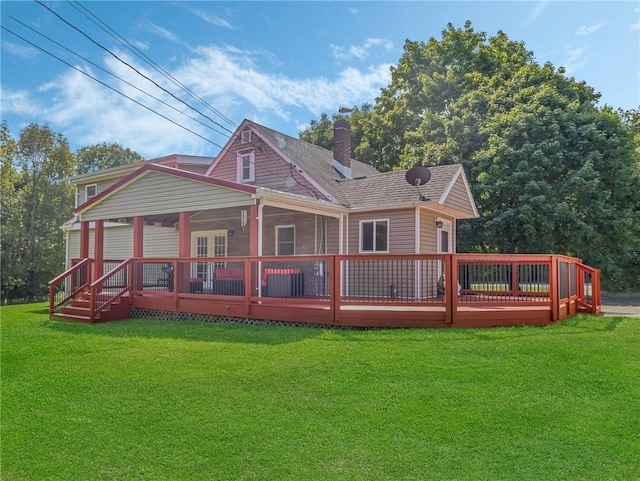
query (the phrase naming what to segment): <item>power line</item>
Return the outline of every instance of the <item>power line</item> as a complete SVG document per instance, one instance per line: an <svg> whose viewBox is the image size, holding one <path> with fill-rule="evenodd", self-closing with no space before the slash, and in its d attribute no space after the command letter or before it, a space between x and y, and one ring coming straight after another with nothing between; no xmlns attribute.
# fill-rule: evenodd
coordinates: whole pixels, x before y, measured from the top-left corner
<svg viewBox="0 0 640 481"><path fill-rule="evenodd" d="M21 21L10 15L8 17L35 33L43 37L58 46L70 53L78 57L84 61L117 79L144 94L196 122L213 131L221 135L226 136L227 134L216 129L194 117L190 116L164 101L156 97L131 83L106 69L70 49Z"/></svg>
<svg viewBox="0 0 640 481"><path fill-rule="evenodd" d="M190 89L177 79L161 66L121 35L109 26L86 7L77 1L68 1L68 3L84 16L90 20L116 40L131 51L140 58L144 60L155 69L161 73L175 85L178 86L194 98L207 107L214 113L234 127L238 126L227 117ZM81 7L85 12L81 11Z"/></svg>
<svg viewBox="0 0 640 481"><path fill-rule="evenodd" d="M107 84L99 79L87 73L67 62L61 58L41 47L23 37L4 26L0 24L0 28L8 32L32 46L56 59L71 68L92 79L113 91L168 121L181 128L222 149L223 147L192 130L176 122L171 119L123 93Z"/></svg>
<svg viewBox="0 0 640 481"><path fill-rule="evenodd" d="M111 55L119 61L133 70L139 75L143 77L174 98L192 110L196 112L210 121L231 133L234 133L214 120L175 95L171 92L160 85L152 79L142 73L137 69L125 61L121 59L115 54L95 40L90 36L64 18L39 0L35 0L37 4L38 4L46 9L70 27L77 31L97 46Z"/></svg>

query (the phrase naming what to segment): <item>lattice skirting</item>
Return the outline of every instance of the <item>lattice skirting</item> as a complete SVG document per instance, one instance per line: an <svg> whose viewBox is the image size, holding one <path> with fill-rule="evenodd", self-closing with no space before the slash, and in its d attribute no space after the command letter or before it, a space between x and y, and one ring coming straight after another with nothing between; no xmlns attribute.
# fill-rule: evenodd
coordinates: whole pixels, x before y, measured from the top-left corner
<svg viewBox="0 0 640 481"><path fill-rule="evenodd" d="M309 327L339 329L354 329L359 330L368 328L329 325L282 321L274 321L259 319L242 318L182 312L165 311L149 309L133 308L131 312L131 318L138 319L151 319L175 321L196 321L212 323L229 323L255 325L267 325L297 327Z"/></svg>

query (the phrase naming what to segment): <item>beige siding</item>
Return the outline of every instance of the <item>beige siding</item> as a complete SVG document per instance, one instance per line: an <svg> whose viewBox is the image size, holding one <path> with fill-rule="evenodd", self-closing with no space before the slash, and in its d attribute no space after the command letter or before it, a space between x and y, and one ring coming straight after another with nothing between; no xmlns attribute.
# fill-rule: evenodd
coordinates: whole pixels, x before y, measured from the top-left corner
<svg viewBox="0 0 640 481"><path fill-rule="evenodd" d="M326 253L329 254L338 254L339 250L339 220L335 218L326 218L326 230L327 228L326 237L327 248Z"/></svg>
<svg viewBox="0 0 640 481"><path fill-rule="evenodd" d="M143 253L144 257L174 257L178 255L178 250L179 234L178 230L171 228L145 225L143 236ZM133 236L131 232L131 251L133 243Z"/></svg>
<svg viewBox="0 0 640 481"><path fill-rule="evenodd" d="M451 207L474 216L473 208L466 188L461 176L456 181L452 189L445 200L444 205Z"/></svg>
<svg viewBox="0 0 640 481"><path fill-rule="evenodd" d="M415 209L407 209L399 211L385 211L369 213L360 213L350 214L348 218L348 254L358 254L360 243L360 221L389 219L389 253L397 254L404 253L415 253Z"/></svg>
<svg viewBox="0 0 640 481"><path fill-rule="evenodd" d="M253 202L249 194L167 174L155 172L149 172L90 208L82 214L82 220L93 220L117 218L156 214L199 210L216 207L226 207L247 205Z"/></svg>
<svg viewBox="0 0 640 481"><path fill-rule="evenodd" d="M429 254L437 253L437 230L435 226L435 223L437 216L434 212L423 209L421 209L420 214L420 253Z"/></svg>
<svg viewBox="0 0 640 481"><path fill-rule="evenodd" d="M255 181L248 184L275 189L280 191L318 198L326 200L325 196L316 189L290 164L285 161L272 149L263 142L260 149L254 149L255 173ZM251 144L241 144L239 137L220 160L211 174L214 177L237 182L237 151L251 150ZM258 138L255 131L252 136L254 140Z"/></svg>
<svg viewBox="0 0 640 481"><path fill-rule="evenodd" d="M426 254L432 254L437 253L437 240L438 230L435 226L436 219L447 220L451 222L451 233L452 251L456 252L456 222L455 218L436 213L425 209L421 209L420 220L420 229L421 233L420 242L420 252Z"/></svg>
<svg viewBox="0 0 640 481"><path fill-rule="evenodd" d="M144 257L176 257L178 250L178 231L171 228L166 228L144 225ZM133 251L133 232L132 225L104 228L104 259L110 259L122 260L132 257ZM69 260L80 257L80 230L71 230L67 236ZM94 229L90 229L89 240L89 257L94 257Z"/></svg>

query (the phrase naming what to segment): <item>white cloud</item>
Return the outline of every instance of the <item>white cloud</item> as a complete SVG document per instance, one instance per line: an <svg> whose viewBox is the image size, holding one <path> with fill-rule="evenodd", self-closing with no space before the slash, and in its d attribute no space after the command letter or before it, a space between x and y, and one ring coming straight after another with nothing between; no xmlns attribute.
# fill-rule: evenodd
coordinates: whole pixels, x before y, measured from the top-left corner
<svg viewBox="0 0 640 481"><path fill-rule="evenodd" d="M583 26L579 27L575 33L575 34L581 36L587 36L593 33L601 28L606 24L602 23L598 23L598 24L587 26Z"/></svg>
<svg viewBox="0 0 640 481"><path fill-rule="evenodd" d="M6 90L0 86L0 98L3 100L0 103L0 112L3 119L8 114L14 114L33 117L38 115L42 107L32 99L28 92L23 90Z"/></svg>
<svg viewBox="0 0 640 481"><path fill-rule="evenodd" d="M568 48L566 51L566 58L564 66L567 74L571 75L582 68L586 63L584 56L586 50L583 48Z"/></svg>
<svg viewBox="0 0 640 481"><path fill-rule="evenodd" d="M349 11L352 15L358 15L359 13L359 9L354 8L350 8Z"/></svg>
<svg viewBox="0 0 640 481"><path fill-rule="evenodd" d="M631 31L640 30L640 22L633 24L630 25L630 29Z"/></svg>
<svg viewBox="0 0 640 481"><path fill-rule="evenodd" d="M372 101L390 80L390 64L374 65L367 69L345 68L333 78L294 78L260 69L257 59L264 59L264 52L246 51L229 47L208 46L194 49L190 58L181 58L180 66L163 67L217 109L238 123L245 117L262 119L267 126L276 119L290 121L293 110L304 109L314 117L325 111L336 110L339 105L354 105ZM77 71L68 71L30 94L22 91L2 92L2 108L20 115L38 118L42 122L49 122L54 129L73 139L74 148L102 142L117 142L150 158L175 153L185 153L197 155L214 155L219 149L214 146L101 85ZM130 97L220 145L224 145L229 135L220 135L119 81L109 78L106 82ZM147 81L111 56L105 55L103 61L106 68L125 80L153 94L178 110L207 124L211 123ZM116 52L120 57L160 83L161 76L156 71L149 71L123 52ZM192 99L190 104L216 121L234 130L215 114ZM186 95L163 79L162 84L181 98L188 99Z"/></svg>
<svg viewBox="0 0 640 481"><path fill-rule="evenodd" d="M237 30L238 28L227 21L213 14L197 9L188 9L193 13L201 19L208 23L213 25L226 28L232 30Z"/></svg>
<svg viewBox="0 0 640 481"><path fill-rule="evenodd" d="M526 22L527 25L534 23L538 19L549 4L549 0L539 0L535 5L533 9Z"/></svg>
<svg viewBox="0 0 640 481"><path fill-rule="evenodd" d="M374 47L380 47L385 53L390 51L393 47L393 44L389 40L376 38L370 38L361 46L353 46L345 47L332 44L330 46L334 58L338 60L350 60L355 58L361 60L367 58Z"/></svg>
<svg viewBox="0 0 640 481"><path fill-rule="evenodd" d="M153 23L149 21L147 23L148 29L150 32L160 37L175 43L180 44L184 44L180 40L176 34Z"/></svg>
<svg viewBox="0 0 640 481"><path fill-rule="evenodd" d="M2 49L8 53L8 54L17 56L28 60L36 58L40 52L37 49L30 46L16 44L8 41L2 41Z"/></svg>

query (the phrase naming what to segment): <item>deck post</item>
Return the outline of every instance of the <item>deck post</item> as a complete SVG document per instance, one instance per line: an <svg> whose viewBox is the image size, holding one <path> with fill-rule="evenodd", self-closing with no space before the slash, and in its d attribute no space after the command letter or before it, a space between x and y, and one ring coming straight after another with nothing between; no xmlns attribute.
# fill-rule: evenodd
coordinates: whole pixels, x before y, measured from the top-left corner
<svg viewBox="0 0 640 481"><path fill-rule="evenodd" d="M179 212L179 236L178 257L190 257L191 245L191 230L190 217L188 212Z"/></svg>
<svg viewBox="0 0 640 481"><path fill-rule="evenodd" d="M549 285L549 289L551 301L551 321L556 322L560 320L559 311L559 297L558 280L559 276L558 267L558 258L555 256L551 256L550 259Z"/></svg>
<svg viewBox="0 0 640 481"><path fill-rule="evenodd" d="M331 270L332 274L329 286L330 289L331 307L333 311L333 320L338 323L341 319L341 306L340 297L342 289L341 282L342 275L341 274L341 257L333 255L331 263Z"/></svg>
<svg viewBox="0 0 640 481"><path fill-rule="evenodd" d="M80 258L84 259L89 257L89 251L90 223L87 221L81 221L80 242Z"/></svg>
<svg viewBox="0 0 640 481"><path fill-rule="evenodd" d="M144 218L141 216L134 216L133 219L133 257L143 257L143 247L144 225Z"/></svg>
<svg viewBox="0 0 640 481"><path fill-rule="evenodd" d="M94 258L95 262L94 275L94 280L96 280L103 276L104 272L104 220L96 220L94 226L95 224L94 233Z"/></svg>
<svg viewBox="0 0 640 481"><path fill-rule="evenodd" d="M455 260L453 254L445 254L444 263L445 261L445 323L450 324L454 323L457 310L457 285L458 281L457 266L457 257Z"/></svg>

